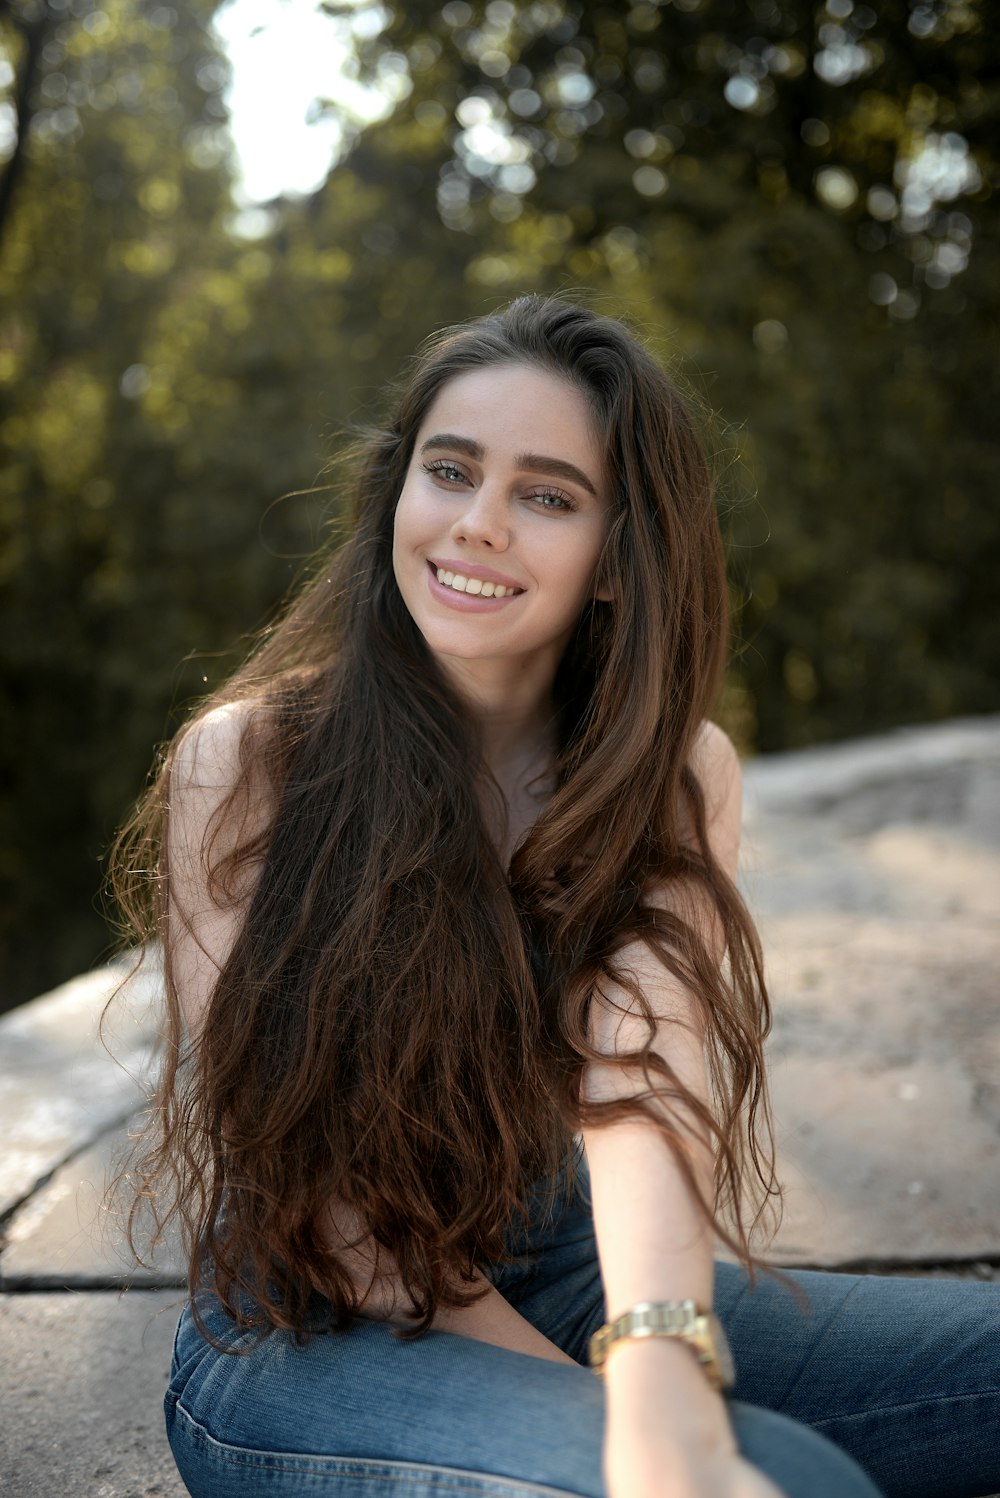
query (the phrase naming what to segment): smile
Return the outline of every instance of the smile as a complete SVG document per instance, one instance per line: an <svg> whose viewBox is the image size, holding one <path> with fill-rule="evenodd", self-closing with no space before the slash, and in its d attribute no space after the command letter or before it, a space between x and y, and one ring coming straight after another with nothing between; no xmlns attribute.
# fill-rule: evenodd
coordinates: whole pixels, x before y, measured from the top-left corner
<svg viewBox="0 0 1000 1498"><path fill-rule="evenodd" d="M471 577L436 566L434 572L438 582L456 592L476 596L502 598L509 596L515 596L525 590L515 587Z"/></svg>

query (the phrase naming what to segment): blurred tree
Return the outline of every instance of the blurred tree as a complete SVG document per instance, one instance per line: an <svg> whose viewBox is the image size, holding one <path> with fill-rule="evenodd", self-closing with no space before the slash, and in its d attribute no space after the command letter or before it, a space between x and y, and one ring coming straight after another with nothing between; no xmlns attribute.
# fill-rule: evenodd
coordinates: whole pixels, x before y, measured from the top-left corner
<svg viewBox="0 0 1000 1498"><path fill-rule="evenodd" d="M360 149L389 166L419 130L438 141L434 182L442 223L467 246L466 281L502 296L528 287L594 287L675 351L730 431L720 458L741 449L744 463L729 519L744 646L727 707L743 737L763 749L996 705L1000 639L991 602L1000 518L991 500L999 474L991 430L996 394L998 121L1000 41L976 0L855 5L852 0L665 0L622 7L593 0L544 0L528 4L450 2L387 7L385 29L359 44L359 71L369 80L392 76L403 98L389 119L367 132Z"/></svg>
<svg viewBox="0 0 1000 1498"><path fill-rule="evenodd" d="M18 41L14 51L19 64L8 110L8 129L12 135L12 146L0 184L0 239L8 220L16 186L21 177L25 158L24 148L29 131L45 37L52 24L51 13L39 4L16 5L15 0L3 0L0 4L0 22L4 22ZM8 69L13 77L13 70L8 62Z"/></svg>
<svg viewBox="0 0 1000 1498"><path fill-rule="evenodd" d="M326 454L432 328L490 309L519 291L569 289L630 320L677 368L705 410L730 542L741 649L722 710L745 747L776 748L921 719L997 708L1000 632L992 602L998 547L995 336L997 301L997 38L976 0L859 5L850 0L677 0L620 6L583 0L322 7L356 32L357 70L395 102L378 124L344 120L349 148L314 196L234 216L224 93L228 67L210 27L214 0L0 0L0 455L0 777L0 980L7 999L26 997L95 960L107 939L94 905L100 853L147 770L151 744L171 730L187 703L229 669L238 638L261 623L338 510L337 489L278 501L313 486Z"/></svg>
<svg viewBox="0 0 1000 1498"><path fill-rule="evenodd" d="M267 526L272 557L257 541L263 506L291 482L311 476L316 463L271 437L272 467L259 475L245 453L244 387L227 369L208 374L213 355L247 327L247 299L262 271L259 251L232 245L223 228L230 211L227 120L220 96L228 71L209 27L214 5L192 0L180 9L147 0L50 0L6 7L0 18L0 58L18 109L6 111L15 136L8 161L21 171L0 245L0 588L3 600L3 671L0 686L0 958L4 995L20 998L91 963L108 939L94 902L100 857L129 798L140 788L173 698L190 696L215 667L176 664L196 647L216 648L261 619L262 599L279 593L289 569L280 553L306 549L300 526L278 515ZM42 37L32 78L27 52Z"/></svg>

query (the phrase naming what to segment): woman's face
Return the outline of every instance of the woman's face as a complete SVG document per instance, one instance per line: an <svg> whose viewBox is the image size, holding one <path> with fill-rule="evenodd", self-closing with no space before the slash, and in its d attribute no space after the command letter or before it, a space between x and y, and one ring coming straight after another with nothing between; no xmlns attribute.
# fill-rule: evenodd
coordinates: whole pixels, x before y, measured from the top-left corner
<svg viewBox="0 0 1000 1498"><path fill-rule="evenodd" d="M422 422L395 513L393 559L395 577L407 608L435 655L468 661L507 658L554 672L586 602L593 597L595 572L608 530L609 509L601 451L584 395L566 379L527 364L503 364L467 371L443 385Z"/></svg>

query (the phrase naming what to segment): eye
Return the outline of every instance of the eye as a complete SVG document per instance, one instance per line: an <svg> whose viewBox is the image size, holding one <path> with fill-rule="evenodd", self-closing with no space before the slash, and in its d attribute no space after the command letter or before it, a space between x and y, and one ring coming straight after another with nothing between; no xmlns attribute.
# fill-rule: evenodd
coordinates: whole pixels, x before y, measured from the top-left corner
<svg viewBox="0 0 1000 1498"><path fill-rule="evenodd" d="M546 488L547 489L532 491L531 498L537 502L540 508L553 512L573 512L577 507L569 496L560 491Z"/></svg>
<svg viewBox="0 0 1000 1498"><path fill-rule="evenodd" d="M467 481L467 476L463 469L453 462L446 459L440 459L422 465L425 472L441 478L447 483L461 484Z"/></svg>

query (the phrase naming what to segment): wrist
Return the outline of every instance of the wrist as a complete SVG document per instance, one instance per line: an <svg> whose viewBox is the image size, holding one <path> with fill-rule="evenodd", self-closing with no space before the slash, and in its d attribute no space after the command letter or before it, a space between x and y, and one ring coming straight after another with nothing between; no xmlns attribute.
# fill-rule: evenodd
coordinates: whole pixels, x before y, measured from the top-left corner
<svg viewBox="0 0 1000 1498"><path fill-rule="evenodd" d="M665 1396L672 1402L718 1405L722 1403L722 1395L710 1385L691 1348L676 1339L666 1338L622 1339L610 1350L603 1372L603 1380L606 1386L609 1409L620 1407L639 1412L648 1399L661 1406Z"/></svg>
<svg viewBox="0 0 1000 1498"><path fill-rule="evenodd" d="M711 1388L689 1350L678 1344L662 1342L624 1344L609 1362L605 1380L608 1449L628 1454L630 1463L641 1460L644 1453L663 1468L671 1452L679 1462L700 1460L732 1453L736 1449L726 1401L720 1393Z"/></svg>
<svg viewBox="0 0 1000 1498"><path fill-rule="evenodd" d="M625 1345L633 1343L676 1343L687 1349L703 1376L714 1390L721 1391L730 1388L735 1380L732 1358L723 1328L711 1310L703 1309L692 1299L653 1302L641 1302L609 1321L591 1336L588 1351L590 1365L596 1373L603 1373L612 1354L620 1356Z"/></svg>
<svg viewBox="0 0 1000 1498"><path fill-rule="evenodd" d="M625 1370L653 1366L666 1370L672 1368L696 1374L705 1382L704 1377L692 1348L676 1337L625 1337L615 1342L608 1351L601 1373L606 1382L613 1377L622 1378Z"/></svg>

